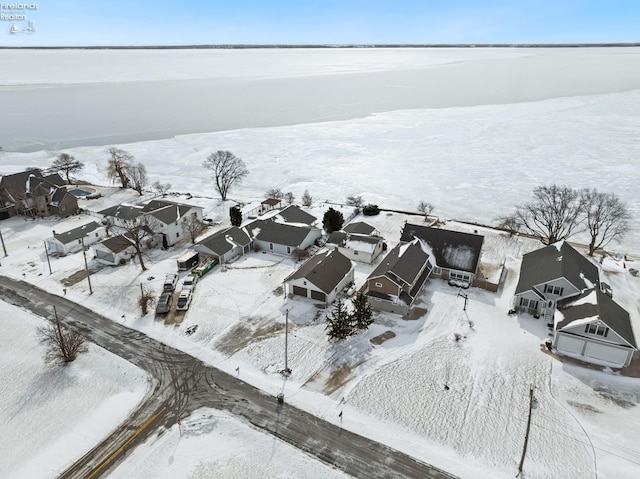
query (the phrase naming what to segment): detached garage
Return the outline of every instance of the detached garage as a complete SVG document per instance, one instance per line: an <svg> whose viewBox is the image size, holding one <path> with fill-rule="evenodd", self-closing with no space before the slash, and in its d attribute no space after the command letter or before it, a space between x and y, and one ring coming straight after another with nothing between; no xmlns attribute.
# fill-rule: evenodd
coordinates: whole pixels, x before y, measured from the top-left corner
<svg viewBox="0 0 640 479"><path fill-rule="evenodd" d="M560 309L556 313L553 346L558 353L577 358L591 363L619 368L625 367L629 365L637 348L628 313L609 296L598 289L594 289L558 304Z"/></svg>

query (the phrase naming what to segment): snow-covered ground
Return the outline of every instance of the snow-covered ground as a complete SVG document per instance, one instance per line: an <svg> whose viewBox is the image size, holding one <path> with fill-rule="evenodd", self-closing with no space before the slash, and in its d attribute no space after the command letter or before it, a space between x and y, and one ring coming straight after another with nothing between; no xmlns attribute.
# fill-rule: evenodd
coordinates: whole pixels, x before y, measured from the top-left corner
<svg viewBox="0 0 640 479"><path fill-rule="evenodd" d="M472 287L466 313L462 311L464 302L455 289L438 280L431 280L419 300L414 321L381 312L369 331L334 345L327 342L324 326L325 311L312 301L282 296L282 280L297 266L293 260L265 253L252 253L206 275L197 285L192 305L178 326L166 326L151 315L141 317L135 305L140 283L159 294L164 273L175 271L175 260L186 245L153 252L147 263L150 269L142 274L137 264L103 268L91 277L95 293L89 297L85 281L68 287L69 297L160 340L180 348L275 395L283 391L287 401L338 425L341 411L344 427L382 442L465 478L513 477L518 467L526 427L530 385L537 401L524 469L529 478L634 478L640 473L640 451L635 440L640 426L636 407L640 397L640 380L565 363L549 356L541 345L550 333L545 324L526 315L508 315L521 255L540 246L535 241L481 229L486 236L484 258L505 258L508 275L504 286L497 295ZM185 420L201 435L193 444L172 429L137 452L115 477L203 477L215 466L240 476L255 463L252 455L231 459L223 443L228 436L253 444L266 442L279 451L288 447L214 411L205 411ZM52 259L53 274L49 276L42 244L52 227L61 232L89 218L80 215L60 222L15 218L2 222L9 255L2 260L3 273L24 278L60 295L62 280L83 267L81 253ZM640 331L640 313L636 307L640 291L640 280L628 272L639 263L608 260L603 264L616 299L629 310L636 331ZM404 221L422 221L421 217L386 212L366 219L394 245ZM194 198L213 219L226 221L227 207L212 199ZM287 308L290 326L288 363L294 374L285 381L278 372L284 367L284 321ZM290 474L294 477L317 477L317 464L301 456L299 469ZM94 204L97 210L112 199L135 199L135 193L116 190ZM356 266L356 282L358 286L376 265ZM396 336L376 346L369 340L390 330ZM478 227L450 222L451 228L472 230ZM198 331L186 337L185 330L196 323ZM214 456L205 455L207 449L221 450Z"/></svg>
<svg viewBox="0 0 640 479"><path fill-rule="evenodd" d="M63 367L49 365L44 361L45 348L39 341L37 329L47 324L41 319L16 307L0 301L1 332L0 339L0 421L2 425L0 437L0 478L54 478L90 449L122 422L143 398L147 390L147 375L126 361L92 344L87 353L80 355L77 360Z"/></svg>

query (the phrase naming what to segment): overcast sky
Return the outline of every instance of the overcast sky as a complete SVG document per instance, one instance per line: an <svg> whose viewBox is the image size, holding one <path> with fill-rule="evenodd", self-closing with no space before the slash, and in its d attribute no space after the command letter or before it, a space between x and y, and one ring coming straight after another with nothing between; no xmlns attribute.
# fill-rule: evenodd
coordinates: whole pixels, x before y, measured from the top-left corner
<svg viewBox="0 0 640 479"><path fill-rule="evenodd" d="M383 43L503 43L640 42L640 1L632 0L312 0L128 0L42 0L32 3L22 0L5 0L0 3L0 46L41 45L46 46L220 44L360 44ZM10 8L36 3L37 9Z"/></svg>

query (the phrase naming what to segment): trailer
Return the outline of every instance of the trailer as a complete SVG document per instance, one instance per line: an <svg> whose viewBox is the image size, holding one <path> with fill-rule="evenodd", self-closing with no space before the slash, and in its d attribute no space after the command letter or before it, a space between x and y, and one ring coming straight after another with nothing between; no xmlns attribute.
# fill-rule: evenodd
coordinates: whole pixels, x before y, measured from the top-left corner
<svg viewBox="0 0 640 479"><path fill-rule="evenodd" d="M219 263L218 259L213 257L208 257L202 261L192 270L192 274L193 274L201 278L209 271Z"/></svg>
<svg viewBox="0 0 640 479"><path fill-rule="evenodd" d="M187 250L182 256L177 259L177 266L179 271L183 271L190 270L198 265L199 261L199 253L191 250Z"/></svg>

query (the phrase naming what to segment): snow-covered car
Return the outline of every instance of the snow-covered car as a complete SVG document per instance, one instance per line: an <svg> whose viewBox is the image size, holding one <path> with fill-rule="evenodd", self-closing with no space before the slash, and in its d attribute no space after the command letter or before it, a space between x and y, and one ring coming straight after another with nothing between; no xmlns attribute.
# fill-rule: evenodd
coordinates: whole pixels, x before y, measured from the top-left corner
<svg viewBox="0 0 640 479"><path fill-rule="evenodd" d="M169 312L171 307L172 301L172 292L163 292L159 298L157 303L156 310L156 314L165 314Z"/></svg>
<svg viewBox="0 0 640 479"><path fill-rule="evenodd" d="M196 284L198 280L198 277L192 274L190 274L186 276L185 277L182 284L182 290L189 290L193 291L195 288Z"/></svg>
<svg viewBox="0 0 640 479"><path fill-rule="evenodd" d="M167 274L164 281L163 290L166 292L170 292L174 291L178 282L179 277L177 274L173 273L171 274Z"/></svg>
<svg viewBox="0 0 640 479"><path fill-rule="evenodd" d="M181 311L186 311L189 307L191 300L192 295L190 290L185 290L181 291L177 301L176 310Z"/></svg>

